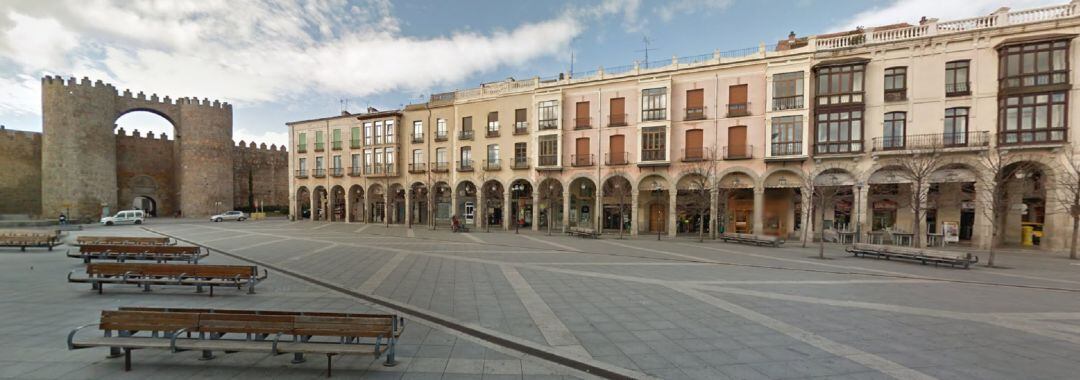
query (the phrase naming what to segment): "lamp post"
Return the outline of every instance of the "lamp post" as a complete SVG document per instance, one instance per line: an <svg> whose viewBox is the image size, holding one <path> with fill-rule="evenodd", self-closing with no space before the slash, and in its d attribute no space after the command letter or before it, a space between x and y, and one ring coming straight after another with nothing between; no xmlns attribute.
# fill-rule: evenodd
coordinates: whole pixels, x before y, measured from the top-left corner
<svg viewBox="0 0 1080 380"><path fill-rule="evenodd" d="M521 183L516 183L511 186L512 195L517 202L517 211L513 216L513 221L515 225L515 234L519 234L521 223L518 214L523 213L523 202L522 198L523 186Z"/></svg>
<svg viewBox="0 0 1080 380"><path fill-rule="evenodd" d="M662 188L658 182L654 182L653 187L653 193L656 204L659 204L662 196ZM657 225L657 240L660 241L662 234L662 229ZM663 210L658 208L658 212L657 215L661 217ZM658 220L663 218L657 218Z"/></svg>
<svg viewBox="0 0 1080 380"><path fill-rule="evenodd" d="M548 203L548 207L547 214L548 218L547 225L548 236L550 236L553 223L554 219L553 211L553 197L555 189L554 184L549 184L547 193Z"/></svg>
<svg viewBox="0 0 1080 380"><path fill-rule="evenodd" d="M863 187L863 183L858 181L855 185L856 193L855 197L856 199L856 204L858 211L856 215L856 233L855 242L861 243L861 215L865 212L861 205L861 190Z"/></svg>

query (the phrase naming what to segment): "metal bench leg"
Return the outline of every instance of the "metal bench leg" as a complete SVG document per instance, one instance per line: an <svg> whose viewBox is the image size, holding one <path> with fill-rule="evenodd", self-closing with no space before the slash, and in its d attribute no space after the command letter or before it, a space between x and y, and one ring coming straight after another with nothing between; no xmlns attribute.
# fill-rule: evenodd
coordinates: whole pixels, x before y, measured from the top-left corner
<svg viewBox="0 0 1080 380"><path fill-rule="evenodd" d="M143 287L143 292L149 292L151 291L150 284L149 280L148 280L144 282Z"/></svg>
<svg viewBox="0 0 1080 380"><path fill-rule="evenodd" d="M303 353L294 353L294 357L291 363L296 364L302 363L306 361L306 360ZM307 342L310 337L308 336L304 336L299 338L300 342Z"/></svg>
<svg viewBox="0 0 1080 380"><path fill-rule="evenodd" d="M198 360L203 361L210 360L214 359L213 351L209 350L203 350L201 356ZM199 339L205 339L205 334L207 333L201 332L199 334Z"/></svg>
<svg viewBox="0 0 1080 380"><path fill-rule="evenodd" d="M332 376L332 354L328 354L326 355L327 359L327 376L328 378Z"/></svg>
<svg viewBox="0 0 1080 380"><path fill-rule="evenodd" d="M210 297L213 297L214 291L214 286L212 285L210 285L209 288L210 289L209 294Z"/></svg>
<svg viewBox="0 0 1080 380"><path fill-rule="evenodd" d="M256 283L254 279L249 279L248 286L248 294L255 294L255 285Z"/></svg>
<svg viewBox="0 0 1080 380"><path fill-rule="evenodd" d="M108 354L106 358L116 358L122 356L122 353L119 347L110 347L109 350L109 356ZM106 330L105 333L105 337L110 337L113 335L112 334L111 330Z"/></svg>
<svg viewBox="0 0 1080 380"><path fill-rule="evenodd" d="M196 285L196 293L203 293L203 289L202 285Z"/></svg>
<svg viewBox="0 0 1080 380"><path fill-rule="evenodd" d="M124 355L124 368L125 372L130 371L131 369L131 349L129 348L125 348L123 349Z"/></svg>

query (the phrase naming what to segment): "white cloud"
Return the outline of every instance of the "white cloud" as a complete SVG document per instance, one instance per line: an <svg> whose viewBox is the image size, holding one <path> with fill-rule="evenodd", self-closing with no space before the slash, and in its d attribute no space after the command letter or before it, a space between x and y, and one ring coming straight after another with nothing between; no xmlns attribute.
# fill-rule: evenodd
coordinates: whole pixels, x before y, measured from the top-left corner
<svg viewBox="0 0 1080 380"><path fill-rule="evenodd" d="M883 7L877 7L858 13L852 18L836 25L829 31L838 31L851 30L859 26L869 27L904 22L916 24L921 17L934 18L944 21L987 15L1001 7L1009 7L1013 9L1021 9L1052 5L1064 4L1064 0L976 0L954 1L928 0L896 0L892 3Z"/></svg>
<svg viewBox="0 0 1080 380"><path fill-rule="evenodd" d="M661 5L654 9L655 13L665 22L670 21L680 14L690 14L700 12L706 12L714 10L726 8L731 4L732 0L680 0L676 1L666 1Z"/></svg>
<svg viewBox="0 0 1080 380"><path fill-rule="evenodd" d="M13 115L18 116L22 115L39 114L41 108L40 79L27 75L18 74L10 77L0 76L0 115Z"/></svg>
<svg viewBox="0 0 1080 380"><path fill-rule="evenodd" d="M77 46L78 42L75 34L67 30L57 20L35 18L17 13L9 13L7 16L12 26L0 38L0 52L7 56L17 64L27 67L53 67L65 65L66 53Z"/></svg>

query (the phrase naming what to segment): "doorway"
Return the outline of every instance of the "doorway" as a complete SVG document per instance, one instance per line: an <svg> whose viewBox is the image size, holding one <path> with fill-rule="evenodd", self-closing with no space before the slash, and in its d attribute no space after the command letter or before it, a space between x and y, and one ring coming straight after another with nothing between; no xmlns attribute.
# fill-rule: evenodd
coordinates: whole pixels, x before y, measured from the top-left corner
<svg viewBox="0 0 1080 380"><path fill-rule="evenodd" d="M665 205L661 204L653 204L650 206L649 227L649 232L664 232L664 224L666 219L665 212L666 214Z"/></svg>
<svg viewBox="0 0 1080 380"><path fill-rule="evenodd" d="M143 210L148 216L155 217L157 216L157 209L156 202L153 198L146 196L136 196L133 200L132 204L132 208L136 210Z"/></svg>

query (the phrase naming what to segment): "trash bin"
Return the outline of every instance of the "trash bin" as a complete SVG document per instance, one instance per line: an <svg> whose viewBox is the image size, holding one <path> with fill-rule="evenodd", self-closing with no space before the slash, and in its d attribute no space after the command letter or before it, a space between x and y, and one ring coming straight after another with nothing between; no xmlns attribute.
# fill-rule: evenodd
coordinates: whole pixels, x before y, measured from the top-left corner
<svg viewBox="0 0 1080 380"><path fill-rule="evenodd" d="M1024 225L1022 228L1021 241L1023 246L1033 246L1034 226Z"/></svg>

